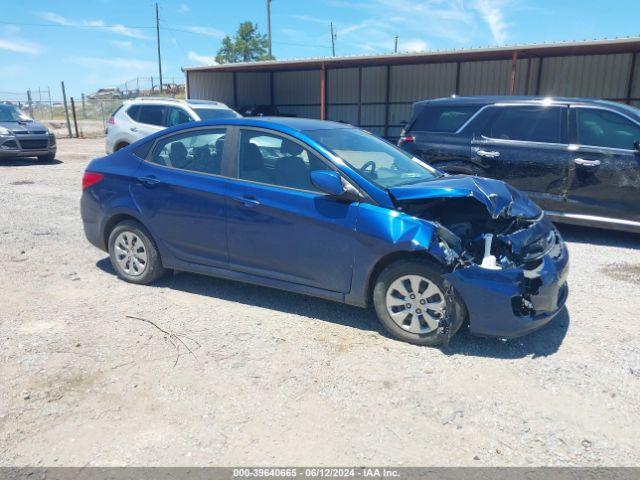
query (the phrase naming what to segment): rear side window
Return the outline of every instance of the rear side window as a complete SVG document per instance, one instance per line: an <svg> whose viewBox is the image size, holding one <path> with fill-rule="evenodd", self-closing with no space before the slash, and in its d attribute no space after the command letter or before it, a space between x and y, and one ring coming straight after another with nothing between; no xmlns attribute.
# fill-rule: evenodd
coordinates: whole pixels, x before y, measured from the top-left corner
<svg viewBox="0 0 640 480"><path fill-rule="evenodd" d="M584 145L632 150L634 142L640 140L640 126L624 117L615 113L598 109L576 108L577 135L579 144Z"/></svg>
<svg viewBox="0 0 640 480"><path fill-rule="evenodd" d="M226 128L217 128L215 129L199 130L163 138L155 145L151 161L157 164L173 168L197 172L217 175L221 174L222 160Z"/></svg>
<svg viewBox="0 0 640 480"><path fill-rule="evenodd" d="M560 107L528 106L515 106L513 107L496 107L487 127L483 134L487 137L495 139L539 142L550 143L561 143L561 127L564 109Z"/></svg>
<svg viewBox="0 0 640 480"><path fill-rule="evenodd" d="M139 107L140 110L137 122L159 126L164 126L165 116L166 107L159 105L144 105Z"/></svg>
<svg viewBox="0 0 640 480"><path fill-rule="evenodd" d="M140 109L140 105L133 105L126 110L127 115L132 119L136 121L138 120L139 113ZM117 111L117 109L115 113L114 111L114 116Z"/></svg>
<svg viewBox="0 0 640 480"><path fill-rule="evenodd" d="M439 132L455 132L481 107L477 106L461 106L431 107L427 106L421 111L415 121L409 130L416 131Z"/></svg>

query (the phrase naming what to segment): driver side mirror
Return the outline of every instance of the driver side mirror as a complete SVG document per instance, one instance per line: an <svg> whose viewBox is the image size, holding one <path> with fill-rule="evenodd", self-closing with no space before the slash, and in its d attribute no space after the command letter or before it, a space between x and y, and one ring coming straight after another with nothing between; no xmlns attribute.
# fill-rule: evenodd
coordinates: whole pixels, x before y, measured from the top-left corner
<svg viewBox="0 0 640 480"><path fill-rule="evenodd" d="M343 183L342 177L337 172L329 170L314 170L310 174L311 183L321 191L334 197L345 200L354 201L359 198L358 192L351 185Z"/></svg>
<svg viewBox="0 0 640 480"><path fill-rule="evenodd" d="M636 152L640 152L640 140L637 140L633 142L633 147Z"/></svg>

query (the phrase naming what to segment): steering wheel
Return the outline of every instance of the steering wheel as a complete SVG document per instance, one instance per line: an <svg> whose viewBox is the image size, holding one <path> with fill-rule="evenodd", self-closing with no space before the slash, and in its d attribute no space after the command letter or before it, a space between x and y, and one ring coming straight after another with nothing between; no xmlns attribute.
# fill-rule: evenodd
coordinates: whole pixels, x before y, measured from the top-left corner
<svg viewBox="0 0 640 480"><path fill-rule="evenodd" d="M370 170L369 174L374 175L376 172L376 163L373 161L368 161L359 169L361 172L365 172L368 168Z"/></svg>

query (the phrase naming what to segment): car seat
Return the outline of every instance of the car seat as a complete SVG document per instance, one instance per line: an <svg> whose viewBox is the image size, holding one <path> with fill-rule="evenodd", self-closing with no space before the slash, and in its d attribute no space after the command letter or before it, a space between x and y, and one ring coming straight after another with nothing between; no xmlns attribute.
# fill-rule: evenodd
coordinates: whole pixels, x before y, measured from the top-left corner
<svg viewBox="0 0 640 480"><path fill-rule="evenodd" d="M277 184L294 188L311 189L311 185L309 173L309 169L306 163L300 156L303 151L303 147L298 144L288 140L283 140L280 151L285 155L276 161L275 168L275 175Z"/></svg>
<svg viewBox="0 0 640 480"><path fill-rule="evenodd" d="M245 143L241 146L240 159L240 178L265 183L271 183L272 180L264 168L264 160L259 148L257 145L250 143Z"/></svg>
<svg viewBox="0 0 640 480"><path fill-rule="evenodd" d="M178 141L171 144L169 158L172 166L178 168L182 168L186 167L187 163L187 159L188 153L187 149L183 143Z"/></svg>

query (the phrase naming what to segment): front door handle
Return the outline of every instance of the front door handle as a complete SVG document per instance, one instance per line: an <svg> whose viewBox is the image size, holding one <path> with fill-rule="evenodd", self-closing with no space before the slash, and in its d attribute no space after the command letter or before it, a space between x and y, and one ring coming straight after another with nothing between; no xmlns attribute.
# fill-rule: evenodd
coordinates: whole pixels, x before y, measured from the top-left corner
<svg viewBox="0 0 640 480"><path fill-rule="evenodd" d="M248 207L251 207L260 205L260 201L255 198L256 197L250 196L235 196L237 197L232 197L234 201L241 203Z"/></svg>
<svg viewBox="0 0 640 480"><path fill-rule="evenodd" d="M130 127L130 131L135 132L139 131L138 130L137 127Z"/></svg>
<svg viewBox="0 0 640 480"><path fill-rule="evenodd" d="M159 184L160 180L152 176L148 176L150 177L141 177L137 178L138 182L143 185L147 187L152 188Z"/></svg>
<svg viewBox="0 0 640 480"><path fill-rule="evenodd" d="M580 158L575 158L573 161L576 165L588 167L596 167L600 165L602 161L595 159L597 160L588 160Z"/></svg>
<svg viewBox="0 0 640 480"><path fill-rule="evenodd" d="M477 149L477 154L482 157L489 158L496 158L500 156L500 152L496 151L488 151L480 149L478 151Z"/></svg>

